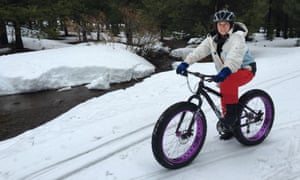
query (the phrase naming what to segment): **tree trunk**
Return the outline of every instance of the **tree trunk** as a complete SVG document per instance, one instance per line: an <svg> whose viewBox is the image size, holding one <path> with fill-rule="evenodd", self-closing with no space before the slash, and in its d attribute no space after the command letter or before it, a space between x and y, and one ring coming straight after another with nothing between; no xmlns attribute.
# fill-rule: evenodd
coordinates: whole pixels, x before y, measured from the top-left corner
<svg viewBox="0 0 300 180"><path fill-rule="evenodd" d="M288 38L289 35L288 30L289 32L289 27L288 29L289 25L289 18L287 14L285 14L285 18L283 30L283 37L284 39L288 39L289 37Z"/></svg>
<svg viewBox="0 0 300 180"><path fill-rule="evenodd" d="M127 40L127 45L133 45L133 35L130 25L126 25L126 33L125 31ZM128 26L130 27L127 27Z"/></svg>
<svg viewBox="0 0 300 180"><path fill-rule="evenodd" d="M80 24L79 22L81 29L82 37L82 41L85 42L89 41L87 39L87 31L86 22L80 21Z"/></svg>
<svg viewBox="0 0 300 180"><path fill-rule="evenodd" d="M4 47L4 46L8 45L8 41L6 28L6 24L2 21L0 21L0 47Z"/></svg>
<svg viewBox="0 0 300 180"><path fill-rule="evenodd" d="M97 26L96 30L97 28L97 41L100 41L100 24L98 22L96 28Z"/></svg>
<svg viewBox="0 0 300 180"><path fill-rule="evenodd" d="M266 22L267 26L266 28L267 30L267 35L266 35L268 40L273 40L274 36L273 38L273 27L272 23L273 25L272 20L272 0L269 0L269 8L268 12L267 23Z"/></svg>
<svg viewBox="0 0 300 180"><path fill-rule="evenodd" d="M164 39L164 30L163 26L160 26L160 41L163 41Z"/></svg>
<svg viewBox="0 0 300 180"><path fill-rule="evenodd" d="M65 37L69 36L69 34L66 21L64 18L63 23L63 28Z"/></svg>
<svg viewBox="0 0 300 180"><path fill-rule="evenodd" d="M24 47L21 35L21 28L18 22L17 24L15 21L14 25L15 31L15 40L16 38L15 47L17 49L24 49Z"/></svg>
<svg viewBox="0 0 300 180"><path fill-rule="evenodd" d="M83 28L82 32L82 36L83 42L87 42L88 41L87 38L87 32L85 28Z"/></svg>

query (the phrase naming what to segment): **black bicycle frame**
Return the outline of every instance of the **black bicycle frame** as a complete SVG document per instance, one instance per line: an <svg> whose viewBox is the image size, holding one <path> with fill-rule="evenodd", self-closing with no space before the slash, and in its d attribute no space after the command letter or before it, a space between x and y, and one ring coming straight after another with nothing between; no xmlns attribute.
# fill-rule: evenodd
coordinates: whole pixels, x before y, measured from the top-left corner
<svg viewBox="0 0 300 180"><path fill-rule="evenodd" d="M201 95L202 96L207 100L207 101L210 106L213 110L217 117L221 120L223 117L220 110L217 107L210 96L209 96L208 92L213 94L219 97L223 97L222 96L220 93L213 89L204 85L204 80L202 77L199 83L198 88L195 94L189 97L188 102L192 102L193 99L197 99L198 101L198 108L196 112L195 114L194 112L192 119L186 132L179 135L186 137L192 135L192 127L195 121L195 115L196 117L199 113L202 116L201 112L201 108L203 103ZM176 129L176 133L178 133L186 113L185 111L181 116L178 124Z"/></svg>
<svg viewBox="0 0 300 180"><path fill-rule="evenodd" d="M218 118L218 119L222 119L223 117L222 113L221 112L217 107L210 96L209 96L208 92L213 94L219 97L222 97L221 93L220 93L213 89L204 85L203 79L201 79L201 81L199 83L198 88L195 94L191 96L188 100L188 102L190 102L194 99L197 99L198 101L198 109L200 110L203 103L202 97L200 96L203 96L206 100Z"/></svg>
<svg viewBox="0 0 300 180"><path fill-rule="evenodd" d="M214 112L218 119L222 121L224 117L223 116L221 112L217 107L210 96L209 93L213 94L219 97L220 99L222 96L222 94L215 90L209 87L204 84L205 78L205 77L208 78L212 76L202 76L198 74L199 75L196 74L197 77L200 77L199 85L195 94L189 97L188 102L192 102L194 99L198 100L198 108L196 112L193 115L192 121L190 122L188 130L183 134L188 136L192 134L192 127L195 121L195 116L199 115L202 116L201 108L203 103L202 96L204 97ZM239 103L242 108L246 108L247 109L252 113L256 115L255 120L250 123L254 123L260 121L263 114L262 112L255 112L254 110L247 106ZM184 112L181 117L177 127L176 132L178 132L183 120L186 113ZM246 126L248 126L250 122L248 122L245 124L240 125L241 127ZM205 81L209 81L211 80L207 80ZM194 74L195 76L195 73L191 73Z"/></svg>

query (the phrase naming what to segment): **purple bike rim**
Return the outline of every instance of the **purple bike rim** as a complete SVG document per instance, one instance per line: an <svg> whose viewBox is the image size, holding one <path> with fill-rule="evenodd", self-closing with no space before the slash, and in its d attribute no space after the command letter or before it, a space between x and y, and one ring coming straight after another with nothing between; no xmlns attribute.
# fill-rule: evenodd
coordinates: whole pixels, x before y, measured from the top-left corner
<svg viewBox="0 0 300 180"><path fill-rule="evenodd" d="M203 138L203 126L201 118L198 114L196 118L197 129L195 130L196 134L196 135L194 138L193 142L189 148L181 155L177 157L173 158L171 158L167 156L167 152L165 152L165 148L162 140L162 144L161 146L165 157L169 162L177 164L186 162L187 161L193 157L198 150L200 145L202 144ZM167 126L166 127L164 131L163 140L165 137L165 135L166 129L169 125L172 120L171 120ZM172 119L174 119L178 114L180 114L184 112L184 111L176 114ZM174 137L177 138L175 133L174 131ZM189 111L185 111L186 112L191 112ZM191 113L193 113L192 111Z"/></svg>
<svg viewBox="0 0 300 180"><path fill-rule="evenodd" d="M260 129L255 135L248 138L246 138L250 141L256 141L262 138L267 135L270 129L270 125L271 125L273 116L272 109L272 105L270 104L269 103L268 99L264 98L266 97L259 97L262 101L265 107L265 116L262 127Z"/></svg>

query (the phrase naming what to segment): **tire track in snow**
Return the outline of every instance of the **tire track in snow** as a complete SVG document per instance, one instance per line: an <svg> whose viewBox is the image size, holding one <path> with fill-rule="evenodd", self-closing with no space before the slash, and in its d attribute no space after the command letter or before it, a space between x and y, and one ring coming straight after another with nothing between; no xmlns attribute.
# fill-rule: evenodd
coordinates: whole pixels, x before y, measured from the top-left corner
<svg viewBox="0 0 300 180"><path fill-rule="evenodd" d="M269 88L280 85L280 84L293 79L300 77L300 70L295 70L295 71L285 74L281 74L280 76L276 76L256 83L251 86L250 86L246 89L251 89L260 86L262 86L262 88ZM265 85L267 86L264 86Z"/></svg>
<svg viewBox="0 0 300 180"><path fill-rule="evenodd" d="M275 132L280 131L289 131L292 136L286 138L278 141L279 145L277 146L273 146L271 151L276 154L280 154L280 156L264 156L258 159L259 166L263 168L259 168L262 173L262 179L267 180L277 180L286 179L291 180L296 179L300 180L300 163L299 165L300 157L300 137L298 134L300 127L300 118L287 124L281 125L278 128L274 129ZM276 137L276 132L275 135Z"/></svg>
<svg viewBox="0 0 300 180"><path fill-rule="evenodd" d="M74 163L74 161L81 161L82 165L75 167L71 167L72 170L66 173L61 173L61 175L54 179L62 179L66 178L100 162L105 160L113 155L125 150L132 146L140 143L150 138L152 133L144 133L147 132L154 127L154 123L152 123L147 125L136 130L114 139L107 142L101 144L93 148L73 156L48 166L24 176L19 179L45 179L51 174L55 175L58 168L62 168L65 166L69 166ZM81 159L87 159L87 157L98 157L97 159L83 160ZM129 142L129 143L124 144L123 141L125 140ZM44 176L44 178L40 178ZM113 149L113 151L110 150Z"/></svg>
<svg viewBox="0 0 300 180"><path fill-rule="evenodd" d="M236 147L227 147L227 149L222 146L223 147L217 150L205 152L200 151L199 155L198 156L191 164L183 168L174 170L167 170L162 167L158 170L144 175L132 178L129 180L139 180L164 179L169 178L167 179L172 179L173 176L176 176L182 173L187 172L194 169L199 169L202 167L208 166L217 162L220 161L232 158L238 156L242 156L248 153L253 151L252 147L245 147L241 146L241 148L237 149L234 148ZM215 155L226 150L230 149L229 148L231 149L229 153L219 155ZM235 143L234 141L230 141L229 143ZM216 141L215 140L212 144L216 143ZM208 146L210 145L205 145Z"/></svg>
<svg viewBox="0 0 300 180"><path fill-rule="evenodd" d="M225 146L215 149L202 152L204 149L200 152L198 156L191 164L186 167L180 169L174 170L167 170L162 167L159 170L149 173L136 177L129 179L132 180L144 180L159 179L163 179L170 178L189 171L195 169L201 169L201 167L208 166L217 162L240 156L244 156L252 152L254 148L257 148L257 146L244 146L242 145L236 149L237 145L232 143L239 143L236 139L226 142L226 148ZM280 172L285 173L292 167L286 166L279 166L279 168L275 169L268 174L262 175L264 180L273 180ZM296 145L293 144L294 141L290 141L290 148L288 149L289 153L289 156L298 155L296 159L293 159L293 162L300 162L300 142ZM278 131L282 131L282 129L291 128L296 126L300 126L300 118L298 121L296 120L291 123L278 127L274 129L274 125L271 132L275 131L274 133ZM296 179L300 177L300 172L295 172L297 173L289 174L289 180ZM212 141L208 143L206 142L203 146L212 146L218 143L223 143L218 140L216 141ZM221 154L225 151L228 152L228 151L231 153ZM235 146L229 146L233 144Z"/></svg>

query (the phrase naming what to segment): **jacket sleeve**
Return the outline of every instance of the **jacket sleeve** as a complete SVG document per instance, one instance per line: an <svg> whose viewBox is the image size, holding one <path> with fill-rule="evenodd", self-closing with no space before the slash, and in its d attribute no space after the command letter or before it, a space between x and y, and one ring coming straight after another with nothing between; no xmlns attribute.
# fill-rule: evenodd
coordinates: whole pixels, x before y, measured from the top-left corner
<svg viewBox="0 0 300 180"><path fill-rule="evenodd" d="M184 61L185 62L189 64L192 64L198 61L202 60L202 59L210 54L210 46L208 40L208 38L204 39L206 40L203 40L201 44L190 53L188 55Z"/></svg>
<svg viewBox="0 0 300 180"><path fill-rule="evenodd" d="M237 32L233 34L232 35L232 44L230 48L227 53L224 63L224 67L229 67L233 73L237 71L240 69L243 61L243 59L247 50L247 48L244 36L241 34Z"/></svg>

